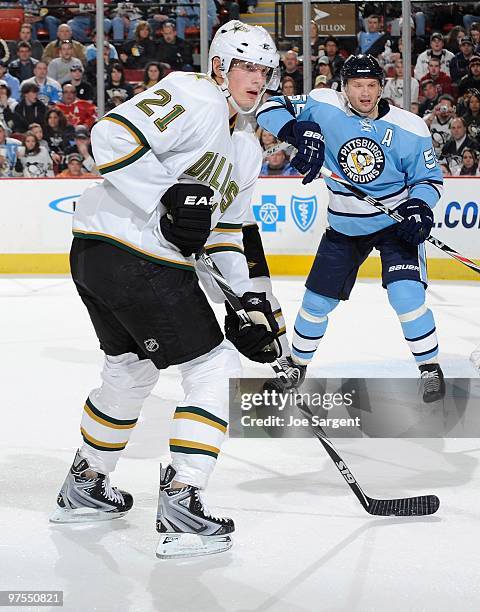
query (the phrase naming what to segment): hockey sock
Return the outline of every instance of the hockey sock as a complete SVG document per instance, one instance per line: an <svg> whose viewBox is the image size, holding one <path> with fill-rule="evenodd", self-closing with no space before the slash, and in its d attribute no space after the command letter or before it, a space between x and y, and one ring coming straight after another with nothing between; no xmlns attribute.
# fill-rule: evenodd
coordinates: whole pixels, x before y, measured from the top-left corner
<svg viewBox="0 0 480 612"><path fill-rule="evenodd" d="M388 299L398 316L405 338L418 365L437 362L437 356L439 351L434 318L432 313L425 303L425 288L421 282L410 280L401 280L389 284L387 288Z"/></svg>
<svg viewBox="0 0 480 612"><path fill-rule="evenodd" d="M311 361L318 346L325 333L328 323L328 313L332 311L339 303L338 299L330 298L313 292L307 289L304 295L302 305L298 313L296 318L292 343L292 356L296 362L303 365L307 365Z"/></svg>
<svg viewBox="0 0 480 612"><path fill-rule="evenodd" d="M88 459L91 469L103 474L113 471L120 456L127 444L138 419L144 401L148 396L158 380L159 372L150 360L140 360L133 352L117 356L106 356L102 375L103 383L101 387L90 392L85 404L81 422L81 432L84 443L80 450L81 456Z"/></svg>

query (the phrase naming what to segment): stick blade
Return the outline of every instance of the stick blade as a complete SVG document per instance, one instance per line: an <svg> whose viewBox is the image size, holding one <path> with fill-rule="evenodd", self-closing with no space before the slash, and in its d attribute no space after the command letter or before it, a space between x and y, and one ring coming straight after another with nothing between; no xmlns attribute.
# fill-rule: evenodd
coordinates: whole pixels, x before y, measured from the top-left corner
<svg viewBox="0 0 480 612"><path fill-rule="evenodd" d="M440 505L440 499L435 495L424 495L415 497L387 500L383 500L368 498L369 506L367 510L371 515L380 516L425 516L433 514L437 511Z"/></svg>

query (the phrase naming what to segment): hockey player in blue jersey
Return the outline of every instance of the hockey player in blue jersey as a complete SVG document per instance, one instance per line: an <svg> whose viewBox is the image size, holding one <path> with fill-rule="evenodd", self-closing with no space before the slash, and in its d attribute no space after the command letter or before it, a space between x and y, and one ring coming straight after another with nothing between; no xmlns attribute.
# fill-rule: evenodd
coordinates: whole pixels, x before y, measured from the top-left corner
<svg viewBox="0 0 480 612"><path fill-rule="evenodd" d="M308 183L317 178L324 162L327 167L399 213L405 219L400 223L376 210L333 180L325 179L329 191L328 226L321 240L315 260L306 282L306 290L295 324L289 373L292 387L299 385L327 327L329 313L343 300L348 300L360 266L375 247L380 252L383 286L387 291L389 302L397 314L406 340L421 372L424 402L439 400L445 393L443 374L438 361L438 345L433 314L424 302L427 284L425 242L433 225L433 208L441 197L443 181L435 156L429 131L422 119L381 99L385 75L377 61L369 54L349 57L341 70L342 92L326 89L314 90L307 96L273 97L258 110L257 119L260 126L299 149L291 163L304 175L303 183Z"/></svg>

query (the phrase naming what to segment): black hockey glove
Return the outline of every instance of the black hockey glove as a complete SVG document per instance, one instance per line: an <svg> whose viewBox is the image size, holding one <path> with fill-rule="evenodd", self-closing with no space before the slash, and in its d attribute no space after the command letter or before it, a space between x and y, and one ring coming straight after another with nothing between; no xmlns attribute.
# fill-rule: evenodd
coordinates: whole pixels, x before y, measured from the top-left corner
<svg viewBox="0 0 480 612"><path fill-rule="evenodd" d="M160 222L161 232L166 239L179 248L181 253L186 257L198 252L204 245L210 233L213 191L210 187L197 183L177 183L168 189L160 200L167 209L167 213L162 216Z"/></svg>
<svg viewBox="0 0 480 612"><path fill-rule="evenodd" d="M298 149L297 153L292 159L290 163L294 167L304 176L302 183L307 184L311 182L318 177L321 168L324 162L325 154L325 147L324 138L321 132L321 128L317 123L308 121L294 121L286 125L279 133L279 138L288 142Z"/></svg>
<svg viewBox="0 0 480 612"><path fill-rule="evenodd" d="M276 336L279 327L265 293L246 292L240 299L244 308L252 320L252 324L242 327L240 321L235 312L228 303L226 303L227 315L225 319L225 337L232 342L239 352L253 361L264 363L271 363L282 353Z"/></svg>
<svg viewBox="0 0 480 612"><path fill-rule="evenodd" d="M428 238L434 223L434 218L432 209L423 200L416 198L412 198L401 204L396 210L405 219L397 225L397 235L404 240L412 245L417 246Z"/></svg>

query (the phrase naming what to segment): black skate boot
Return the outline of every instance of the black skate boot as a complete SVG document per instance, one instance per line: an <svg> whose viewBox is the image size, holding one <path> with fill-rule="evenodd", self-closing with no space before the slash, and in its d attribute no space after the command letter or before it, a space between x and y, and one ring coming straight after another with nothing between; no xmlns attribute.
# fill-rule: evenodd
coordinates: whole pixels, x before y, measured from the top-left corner
<svg viewBox="0 0 480 612"><path fill-rule="evenodd" d="M444 397L445 393L445 385L443 373L439 364L433 363L435 364L425 364L419 366L423 383L423 402L430 403L436 401Z"/></svg>
<svg viewBox="0 0 480 612"><path fill-rule="evenodd" d="M304 381L306 374L307 366L299 364L293 361L292 357L289 356L284 358L278 359L279 364L282 366L283 370L282 376L266 381L263 386L263 390L268 391L276 391L279 393L285 393L291 390L299 388Z"/></svg>
<svg viewBox="0 0 480 612"><path fill-rule="evenodd" d="M101 474L91 470L87 459L81 457L78 450L76 456L57 498L57 507L50 518L50 522L63 523L109 520L123 516L130 510L133 504L133 498L131 494L111 486L108 475Z"/></svg>
<svg viewBox="0 0 480 612"><path fill-rule="evenodd" d="M230 535L234 530L234 523L232 519L215 517L211 515L201 496L200 490L193 486L187 486L180 489L172 489L171 485L176 473L173 467L169 465L164 470L160 464L160 487L156 525L157 531L161 534L156 553L157 557L164 559L188 557L218 553L228 550L233 545Z"/></svg>

